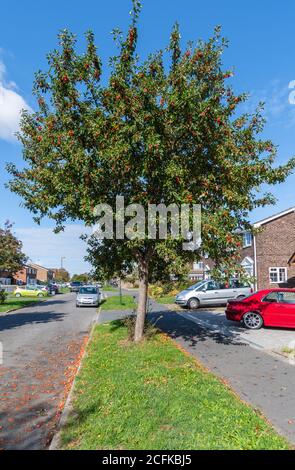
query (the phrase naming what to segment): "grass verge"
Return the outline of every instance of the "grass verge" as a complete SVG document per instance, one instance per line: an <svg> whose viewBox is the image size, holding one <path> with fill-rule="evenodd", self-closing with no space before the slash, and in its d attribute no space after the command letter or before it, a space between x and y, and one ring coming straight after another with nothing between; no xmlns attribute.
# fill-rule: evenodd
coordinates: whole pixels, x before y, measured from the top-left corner
<svg viewBox="0 0 295 470"><path fill-rule="evenodd" d="M136 306L134 299L131 295L123 295L122 298L122 303L120 303L120 297L118 296L113 296L109 297L103 302L101 306L102 310L132 310L137 307Z"/></svg>
<svg viewBox="0 0 295 470"><path fill-rule="evenodd" d="M47 299L47 297L42 298L30 297L19 299L21 298L14 298L13 297L6 299L6 300L4 304L0 304L0 313L4 313L10 311L8 310L16 309L28 306L33 303L42 301Z"/></svg>
<svg viewBox="0 0 295 470"><path fill-rule="evenodd" d="M107 291L111 292L115 292L118 291L118 288L116 288L112 286L104 286L103 285L102 290L107 292Z"/></svg>
<svg viewBox="0 0 295 470"><path fill-rule="evenodd" d="M288 443L274 431L268 423L252 409L243 403L224 385L213 375L197 365L193 358L183 353L172 340L162 335L156 335L150 340L137 345L128 342L126 328L118 321L96 327L81 370L76 382L73 403L73 412L61 434L62 447L68 449L152 449L156 450L195 449L288 449Z"/></svg>
<svg viewBox="0 0 295 470"><path fill-rule="evenodd" d="M155 301L160 304L174 304L175 302L175 296L170 296L166 295L168 296L164 296L156 298L155 297Z"/></svg>

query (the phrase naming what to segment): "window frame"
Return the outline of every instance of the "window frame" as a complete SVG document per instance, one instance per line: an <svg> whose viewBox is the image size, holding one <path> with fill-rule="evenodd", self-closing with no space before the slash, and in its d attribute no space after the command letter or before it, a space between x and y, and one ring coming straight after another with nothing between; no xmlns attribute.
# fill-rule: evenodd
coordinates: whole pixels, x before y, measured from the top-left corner
<svg viewBox="0 0 295 470"><path fill-rule="evenodd" d="M286 283L287 281L287 267L278 267L272 266L274 267L269 267L269 283L272 284L279 284ZM280 270L284 270L285 275L285 279L284 280L280 280ZM276 272L277 280L275 281L274 282L271 278L271 271L272 273ZM276 270L277 271L272 271L272 270Z"/></svg>
<svg viewBox="0 0 295 470"><path fill-rule="evenodd" d="M247 231L248 232L243 232L242 238L243 244L243 248L251 247L253 243L253 236L251 232ZM246 240L247 235L248 236L250 236L250 242Z"/></svg>

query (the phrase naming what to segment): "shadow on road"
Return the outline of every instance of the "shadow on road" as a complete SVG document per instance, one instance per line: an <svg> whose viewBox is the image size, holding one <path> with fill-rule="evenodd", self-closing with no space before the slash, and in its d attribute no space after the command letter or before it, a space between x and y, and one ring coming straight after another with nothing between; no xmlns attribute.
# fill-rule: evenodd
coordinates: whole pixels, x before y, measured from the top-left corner
<svg viewBox="0 0 295 470"><path fill-rule="evenodd" d="M219 344L230 345L245 346L247 342L241 342L239 335L240 331L228 330L226 334L221 331L213 331L206 328L185 318L178 314L171 311L167 311L163 310L149 313L149 320L159 328L174 339L180 338L190 346L194 346L201 342L209 339Z"/></svg>
<svg viewBox="0 0 295 470"><path fill-rule="evenodd" d="M62 313L56 313L52 311L44 311L40 312L24 313L10 314L6 314L0 315L0 331L4 331L10 329L16 328L28 324L32 324L47 323L53 321L60 321L66 316Z"/></svg>

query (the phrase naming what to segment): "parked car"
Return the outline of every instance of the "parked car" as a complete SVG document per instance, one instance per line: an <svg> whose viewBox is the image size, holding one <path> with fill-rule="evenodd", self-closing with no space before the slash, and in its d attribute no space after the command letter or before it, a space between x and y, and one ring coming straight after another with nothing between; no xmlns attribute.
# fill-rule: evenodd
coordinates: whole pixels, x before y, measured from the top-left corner
<svg viewBox="0 0 295 470"><path fill-rule="evenodd" d="M90 286L84 286L80 287L76 300L76 305L77 307L86 306L98 306L100 302L100 292L98 288L94 286L88 285Z"/></svg>
<svg viewBox="0 0 295 470"><path fill-rule="evenodd" d="M229 300L226 310L226 319L233 321L242 322L246 328L255 330L265 326L295 328L295 290L286 288L282 289L277 288L275 289L261 290L241 300Z"/></svg>
<svg viewBox="0 0 295 470"><path fill-rule="evenodd" d="M27 285L25 286L17 286L13 294L16 297L24 297L28 296L33 297L40 297L40 298L48 295L48 292L45 290L40 288L40 286L31 285Z"/></svg>
<svg viewBox="0 0 295 470"><path fill-rule="evenodd" d="M81 286L82 288L83 283L79 281L74 281L70 283L70 291L73 292L78 292L80 288Z"/></svg>
<svg viewBox="0 0 295 470"><path fill-rule="evenodd" d="M224 283L213 280L205 280L197 283L180 292L175 299L175 303L183 307L187 307L191 309L196 309L201 306L226 305L229 299L242 298L249 295L252 291L250 284L242 282L236 279L232 279L229 283Z"/></svg>
<svg viewBox="0 0 295 470"><path fill-rule="evenodd" d="M49 283L51 284L48 284L49 291L53 292L54 290L55 294L57 294L59 293L59 287L58 285L54 283Z"/></svg>

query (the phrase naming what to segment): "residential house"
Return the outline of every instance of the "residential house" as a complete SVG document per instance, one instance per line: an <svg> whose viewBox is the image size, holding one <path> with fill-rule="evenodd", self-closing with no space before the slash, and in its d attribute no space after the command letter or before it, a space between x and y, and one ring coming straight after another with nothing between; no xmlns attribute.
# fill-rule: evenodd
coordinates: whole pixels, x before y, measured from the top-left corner
<svg viewBox="0 0 295 470"><path fill-rule="evenodd" d="M249 276L255 278L254 286L256 290L279 287L295 287L295 206L284 211L269 217L263 219L253 224L253 229L258 229L257 233L247 232L243 233L243 242L241 250L241 254L240 263ZM214 263L209 259L203 258L200 262L195 263L189 275L190 279L203 279L210 277L210 271Z"/></svg>
<svg viewBox="0 0 295 470"><path fill-rule="evenodd" d="M6 271L0 271L0 285L11 285L12 283L12 277L10 273Z"/></svg>
<svg viewBox="0 0 295 470"><path fill-rule="evenodd" d="M36 276L38 284L39 283L45 283L52 282L54 279L54 271L45 267L42 266L35 263L28 263L30 264L28 265L37 270L37 276Z"/></svg>
<svg viewBox="0 0 295 470"><path fill-rule="evenodd" d="M212 262L208 257L204 256L200 261L193 262L191 266L191 269L188 275L189 279L195 281L199 281L201 280L210 278L210 272L213 266Z"/></svg>
<svg viewBox="0 0 295 470"><path fill-rule="evenodd" d="M243 233L243 247L241 251L241 264L248 273L256 278L255 287L258 290L276 287L295 287L295 206L284 211L261 220L253 224L254 228L260 230L255 235L249 232Z"/></svg>
<svg viewBox="0 0 295 470"><path fill-rule="evenodd" d="M20 285L27 284L36 284L37 282L37 270L33 267L29 265L25 265L22 269L17 272L13 277L12 284L22 284Z"/></svg>

